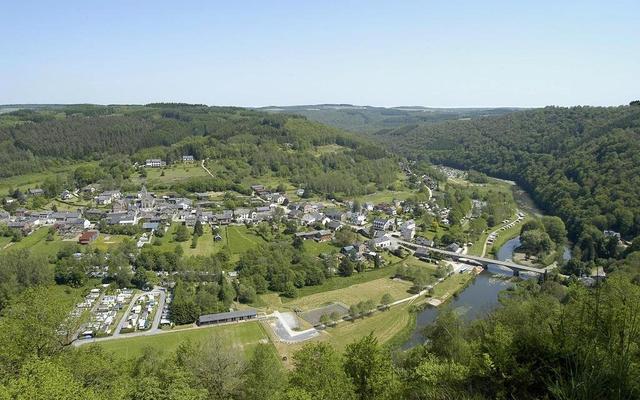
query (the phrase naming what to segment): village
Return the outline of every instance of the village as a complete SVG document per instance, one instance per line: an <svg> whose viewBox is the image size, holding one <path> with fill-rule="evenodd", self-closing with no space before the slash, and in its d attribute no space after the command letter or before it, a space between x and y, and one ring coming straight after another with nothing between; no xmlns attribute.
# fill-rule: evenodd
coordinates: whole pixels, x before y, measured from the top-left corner
<svg viewBox="0 0 640 400"><path fill-rule="evenodd" d="M251 186L251 196L235 194L236 208L225 208L225 201L214 193L155 193L142 185L139 191L131 193L113 189L101 190L95 185L65 190L58 199L72 205L76 199L84 199L85 206L72 210L29 210L17 207L13 213L0 213L0 223L6 223L8 228L26 238L38 231L46 231L58 241L90 247L101 241L103 245L113 242L115 237L131 237L138 249L156 245L181 226L191 230L206 228L213 240L207 246L230 245L225 229L232 228L244 230L265 224L274 228L279 224L296 226L291 239L315 244L320 258L334 247L337 256L370 269L383 265L402 265L401 272L389 273L396 277L389 286L382 280L373 280L380 288L367 287L367 295L381 297L389 289L395 295L384 302L364 298L352 305L334 298L329 305L314 302L304 308L269 300L255 306L236 304L227 312L200 315L194 326L200 327L263 319L272 330L274 340L291 344L316 338L327 327L389 309L423 301L437 307L456 291L450 289L441 297L431 296L435 288L454 275L466 274L469 278L455 279L461 286L482 269L476 265L457 262L427 249L437 247L457 254L466 254L474 244L465 240L443 244L436 237L436 232L447 232L451 210L442 203L442 185L428 175L415 176L405 165L405 179L411 178L423 191L422 201L410 200L415 188L397 197L393 195L369 201L328 199L305 195L305 188L294 188L285 192L257 183ZM167 333L175 326L170 309L174 273L157 271L159 283L146 288L114 288L107 283L101 284L89 292L72 314L83 322L75 337L88 342ZM467 225L481 214L487 202L475 199L458 225ZM110 278L108 266L95 265L86 271L88 277L108 282ZM427 231L412 216L427 214L438 225L434 232ZM136 168L163 169L168 167L162 160L150 159ZM336 244L336 234L342 230L352 231L351 242ZM525 215L519 212L513 222L503 221L502 231L522 222ZM43 196L41 189L33 188L25 193L31 197ZM227 279L232 282L238 277L236 271L227 271ZM482 238L491 244L498 233L493 232ZM188 154L181 159L184 164L196 163ZM445 168L448 175L461 179L461 175ZM419 246L414 252L405 243ZM75 256L81 258L86 255L79 252ZM196 249L202 245L194 241Z"/></svg>

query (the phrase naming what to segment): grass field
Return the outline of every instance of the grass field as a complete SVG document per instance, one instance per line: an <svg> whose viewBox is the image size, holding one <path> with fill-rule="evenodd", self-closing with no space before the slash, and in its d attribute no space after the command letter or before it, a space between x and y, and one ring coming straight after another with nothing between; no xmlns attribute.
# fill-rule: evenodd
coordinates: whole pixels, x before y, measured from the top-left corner
<svg viewBox="0 0 640 400"><path fill-rule="evenodd" d="M318 146L313 149L313 154L317 157L318 157L324 154L328 154L340 152L347 150L347 148L336 144L330 144L328 145Z"/></svg>
<svg viewBox="0 0 640 400"><path fill-rule="evenodd" d="M98 248L104 251L108 249L109 247L117 245L123 242L127 237L134 241L134 238L126 235L118 235L104 234L100 234L96 240L89 246L93 247Z"/></svg>
<svg viewBox="0 0 640 400"><path fill-rule="evenodd" d="M326 280L322 285L312 286L306 286L298 290L298 297L308 296L312 294L345 288L354 285L382 278L388 278L395 274L395 268L389 267L367 270L362 273L355 273L348 277L340 277L336 276ZM283 300L287 302L288 298Z"/></svg>
<svg viewBox="0 0 640 400"><path fill-rule="evenodd" d="M376 204L379 203L388 203L395 199L398 200L404 200L410 197L415 194L410 190L406 190L396 191L385 190L361 197L360 200L362 203L367 202Z"/></svg>
<svg viewBox="0 0 640 400"><path fill-rule="evenodd" d="M435 285L432 296L441 300L445 300L457 292L469 282L474 276L473 274L465 273L458 273L452 275L444 280L444 281Z"/></svg>
<svg viewBox="0 0 640 400"><path fill-rule="evenodd" d="M340 251L340 248L331 244L331 242L323 242L321 243L314 240L304 240L304 249L307 254L318 256L324 253L335 253Z"/></svg>
<svg viewBox="0 0 640 400"><path fill-rule="evenodd" d="M431 272L435 272L437 268L437 265L423 261L411 255L400 262L396 265L416 266L415 267L425 268L429 270Z"/></svg>
<svg viewBox="0 0 640 400"><path fill-rule="evenodd" d="M343 322L334 327L322 331L320 336L312 340L330 343L337 351L343 352L347 345L372 332L382 345L393 338L399 333L405 329L408 324L412 322L412 316L409 311L410 306L405 304L395 307L383 312L376 312L370 316L351 322ZM306 344L311 342L306 342L295 344L286 344L278 342L274 340L274 344L281 357L287 357L288 361L284 363L290 366L291 356ZM268 331L271 336L274 333Z"/></svg>
<svg viewBox="0 0 640 400"><path fill-rule="evenodd" d="M0 251L5 248L5 247L11 243L11 238L9 237L0 237Z"/></svg>
<svg viewBox="0 0 640 400"><path fill-rule="evenodd" d="M226 236L223 241L229 248L231 254L242 254L247 250L258 246L265 243L264 239L250 231L244 226L230 225L224 228Z"/></svg>
<svg viewBox="0 0 640 400"><path fill-rule="evenodd" d="M98 344L108 352L125 357L140 355L145 347L151 347L164 352L174 351L182 342L188 341L195 342L207 340L217 336L229 349L239 351L246 356L250 355L256 345L269 339L264 328L258 321L237 324L214 326L203 328L178 330L151 336L143 336L105 341Z"/></svg>
<svg viewBox="0 0 640 400"><path fill-rule="evenodd" d="M147 178L136 178L139 184L144 181L149 188L153 188L161 186L169 186L189 178L209 176L205 170L201 167L199 161L198 163L188 164L176 164L163 169L159 168L146 168ZM164 170L164 176L161 175Z"/></svg>
<svg viewBox="0 0 640 400"><path fill-rule="evenodd" d="M30 235L25 237L20 241L6 248L4 251L26 249L30 250L31 254L37 255L41 255L46 257L55 256L60 249L67 245L77 243L74 241L70 241L66 242L59 239L60 238L56 235L53 241L48 241L46 240L49 230L46 226L35 231Z"/></svg>
<svg viewBox="0 0 640 400"><path fill-rule="evenodd" d="M173 239L179 224L172 224L162 238L158 238L160 243L159 247L165 251L172 251L177 244L183 248L185 256L208 255L214 254L228 247L232 260L237 260L240 254L244 253L247 249L252 248L264 243L263 239L247 229L245 226L237 226L233 225L222 227L219 233L223 240L214 242L212 229L207 225L203 226L204 235L199 238L195 249L191 248L191 237L193 228L189 228L190 236L189 240L182 242L177 242Z"/></svg>
<svg viewBox="0 0 640 400"><path fill-rule="evenodd" d="M317 293L302 297L297 298L282 305L281 298L275 293L262 296L263 300L271 307L275 309L301 309L305 311L313 309L335 302L339 302L348 306L366 300L373 300L377 305L384 293L388 293L396 300L410 296L408 291L412 284L408 282L393 280L387 277L374 280L365 283L355 284L345 288Z"/></svg>
<svg viewBox="0 0 640 400"><path fill-rule="evenodd" d="M97 164L96 162L84 162L82 163L76 163L53 167L48 168L47 171L21 175L0 179L0 193L4 194L9 188L18 188L24 192L26 189L31 188L38 187L46 178L55 176L59 174L63 174L71 172L79 166Z"/></svg>
<svg viewBox="0 0 640 400"><path fill-rule="evenodd" d="M195 249L191 247L192 228L188 228L190 232L190 236L189 240L182 242L178 242L174 240L175 233L178 227L178 224L173 224L165 233L162 238L156 238L162 243L158 246L165 251L172 251L176 245L180 245L182 248L186 256L205 255L215 254L223 248L223 242L225 241L214 242L211 228L207 225L203 226L203 235L198 239L197 246ZM224 237L224 233L220 234L225 238Z"/></svg>

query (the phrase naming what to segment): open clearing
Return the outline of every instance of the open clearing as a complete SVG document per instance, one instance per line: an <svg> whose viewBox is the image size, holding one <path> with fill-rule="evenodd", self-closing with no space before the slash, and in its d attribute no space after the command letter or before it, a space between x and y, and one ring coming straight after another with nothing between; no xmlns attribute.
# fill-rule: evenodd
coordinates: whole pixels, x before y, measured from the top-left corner
<svg viewBox="0 0 640 400"><path fill-rule="evenodd" d="M65 174L74 171L77 167L91 165L97 165L97 162L82 162L78 163L74 163L55 167L48 168L47 171L18 175L0 179L0 191L5 192L11 189L19 188L23 193L26 189L39 187L43 181L50 177L54 177L59 174Z"/></svg>
<svg viewBox="0 0 640 400"><path fill-rule="evenodd" d="M403 330L411 321L413 317L409 310L410 305L404 304L404 305L393 307L387 311L377 312L368 317L359 319L354 322L344 322L340 323L334 327L325 329L318 337L306 342L293 344L287 344L273 340L274 345L281 357L288 357L284 365L291 366L291 356L306 344L316 341L321 341L329 343L335 347L337 351L343 352L347 345L373 332L376 337L381 344L386 343ZM268 331L270 336L273 338L273 332Z"/></svg>
<svg viewBox="0 0 640 400"><path fill-rule="evenodd" d="M317 293L295 299L289 302L282 304L277 294L273 294L263 295L262 298L270 305L275 308L283 308L292 310L299 309L306 311L327 305L336 302L342 303L348 306L366 300L372 300L378 304L382 296L387 292L396 300L410 296L408 290L412 285L408 282L396 280L388 278L381 278L364 283L356 284L345 288Z"/></svg>
<svg viewBox="0 0 640 400"><path fill-rule="evenodd" d="M149 188L163 187L167 187L193 177L203 177L208 176L205 170L201 168L199 164L195 163L191 164L186 164L163 168L146 168L147 177L145 178L146 184ZM137 179L141 183L144 181L140 178ZM164 176L161 175L164 171Z"/></svg>
<svg viewBox="0 0 640 400"><path fill-rule="evenodd" d="M263 327L259 322L247 322L235 324L215 326L193 329L185 329L149 336L144 336L105 341L98 344L108 352L127 357L140 355L147 346L165 352L174 351L180 343L187 341L196 342L210 339L217 336L227 348L239 351L248 357L256 345L269 339Z"/></svg>
<svg viewBox="0 0 640 400"><path fill-rule="evenodd" d="M474 275L467 273L456 273L447 278L443 281L434 286L434 288L432 296L441 300L445 300L452 295L460 290L468 282L473 279Z"/></svg>

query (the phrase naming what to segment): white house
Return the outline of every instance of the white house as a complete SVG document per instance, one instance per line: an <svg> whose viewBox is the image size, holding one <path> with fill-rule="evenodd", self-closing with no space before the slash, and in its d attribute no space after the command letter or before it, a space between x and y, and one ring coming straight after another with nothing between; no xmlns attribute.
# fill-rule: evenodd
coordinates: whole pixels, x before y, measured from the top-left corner
<svg viewBox="0 0 640 400"><path fill-rule="evenodd" d="M166 166L166 162L160 159L147 159L145 162L145 166L148 167L162 167Z"/></svg>
<svg viewBox="0 0 640 400"><path fill-rule="evenodd" d="M387 248L391 246L391 241L389 237L385 235L374 239L371 242L373 243L373 247L377 249L382 249Z"/></svg>

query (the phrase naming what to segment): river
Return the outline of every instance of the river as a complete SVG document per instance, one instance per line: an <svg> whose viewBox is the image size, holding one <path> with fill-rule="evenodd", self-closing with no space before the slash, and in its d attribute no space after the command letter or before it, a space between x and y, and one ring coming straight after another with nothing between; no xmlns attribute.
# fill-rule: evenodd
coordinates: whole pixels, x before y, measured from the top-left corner
<svg viewBox="0 0 640 400"><path fill-rule="evenodd" d="M504 279L504 275L513 275L511 270L494 265L489 265L488 269L479 274L472 283L443 307L452 308L466 321L471 321L493 310L498 304L498 293L513 284ZM416 322L416 326L409 339L401 348L408 349L424 342L425 338L423 334L424 328L434 322L441 308L428 307L418 313ZM502 261L512 258L513 252L520 244L519 238L515 238L506 242L498 251L497 258Z"/></svg>
<svg viewBox="0 0 640 400"><path fill-rule="evenodd" d="M478 318L498 307L498 293L513 284L504 277L513 276L513 272L508 268L491 264L481 273L460 293L440 308L428 307L418 313L415 328L408 341L403 344L402 349L406 350L424 342L425 339L423 333L425 327L433 323L442 307L454 309L464 321L470 321ZM520 245L520 238L516 237L506 242L497 253L496 258L503 261L512 258L514 252ZM537 278L536 274L531 275L523 272L519 276L524 279L531 278ZM564 259L568 260L571 255L568 247L565 246Z"/></svg>
<svg viewBox="0 0 640 400"><path fill-rule="evenodd" d="M478 318L494 310L498 305L498 293L514 284L504 278L513 276L513 272L507 268L491 264L481 273L460 293L440 308L428 307L418 313L415 328L407 342L403 344L402 349L408 349L424 342L425 338L423 334L424 328L434 322L439 312L443 307L454 309L464 321L470 321ZM513 182L509 182L513 187L513 195L519 209L538 216L542 215L541 211L537 208L528 194ZM513 258L513 253L520 245L520 237L515 237L504 244L496 255L496 259L504 261ZM563 258L567 261L571 256L569 248L565 247ZM538 276L521 272L520 277L525 279Z"/></svg>

